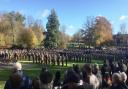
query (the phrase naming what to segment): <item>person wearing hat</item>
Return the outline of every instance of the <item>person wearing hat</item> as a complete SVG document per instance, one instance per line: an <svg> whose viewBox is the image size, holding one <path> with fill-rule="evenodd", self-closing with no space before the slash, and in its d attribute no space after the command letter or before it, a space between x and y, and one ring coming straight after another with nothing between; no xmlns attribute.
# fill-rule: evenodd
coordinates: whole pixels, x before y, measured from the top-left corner
<svg viewBox="0 0 128 89"><path fill-rule="evenodd" d="M31 89L31 81L29 77L25 75L22 70L22 66L21 63L18 62L14 63L14 65L13 65L12 73L9 79L6 81L4 89L15 89L11 86L16 85L15 83L18 83L19 85L17 86L18 87L18 89ZM16 76L17 78L14 79L14 76ZM15 81L19 81L19 83ZM12 76L12 77L11 76ZM13 79L14 79L14 80ZM13 82L12 81L13 81Z"/></svg>

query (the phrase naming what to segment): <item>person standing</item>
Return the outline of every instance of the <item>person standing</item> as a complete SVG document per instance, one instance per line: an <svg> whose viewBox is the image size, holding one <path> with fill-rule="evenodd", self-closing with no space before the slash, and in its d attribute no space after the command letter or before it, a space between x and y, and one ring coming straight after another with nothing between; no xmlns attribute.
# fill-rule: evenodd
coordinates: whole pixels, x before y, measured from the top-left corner
<svg viewBox="0 0 128 89"><path fill-rule="evenodd" d="M28 76L24 74L22 70L22 66L21 63L17 62L15 63L14 63L11 76L10 77L6 82L4 88L5 89L31 89L31 80Z"/></svg>

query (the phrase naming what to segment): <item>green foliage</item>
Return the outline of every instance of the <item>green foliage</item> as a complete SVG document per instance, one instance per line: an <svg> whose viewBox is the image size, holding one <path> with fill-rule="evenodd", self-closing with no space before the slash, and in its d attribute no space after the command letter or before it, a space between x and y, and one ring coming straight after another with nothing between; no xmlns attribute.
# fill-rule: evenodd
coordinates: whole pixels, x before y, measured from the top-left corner
<svg viewBox="0 0 128 89"><path fill-rule="evenodd" d="M55 10L51 10L51 13L48 17L48 21L46 25L47 32L46 33L46 37L44 41L44 45L47 49L47 47L54 48L58 47L59 41L59 23L58 18L56 14Z"/></svg>

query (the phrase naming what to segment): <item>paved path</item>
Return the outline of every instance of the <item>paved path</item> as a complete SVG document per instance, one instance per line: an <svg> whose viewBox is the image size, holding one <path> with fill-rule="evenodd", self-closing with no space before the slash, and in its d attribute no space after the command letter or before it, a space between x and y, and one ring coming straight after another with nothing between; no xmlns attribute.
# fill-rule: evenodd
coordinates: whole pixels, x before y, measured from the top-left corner
<svg viewBox="0 0 128 89"><path fill-rule="evenodd" d="M0 61L0 70L6 69L10 69L14 66L12 66L13 64L12 63L8 64L2 63Z"/></svg>

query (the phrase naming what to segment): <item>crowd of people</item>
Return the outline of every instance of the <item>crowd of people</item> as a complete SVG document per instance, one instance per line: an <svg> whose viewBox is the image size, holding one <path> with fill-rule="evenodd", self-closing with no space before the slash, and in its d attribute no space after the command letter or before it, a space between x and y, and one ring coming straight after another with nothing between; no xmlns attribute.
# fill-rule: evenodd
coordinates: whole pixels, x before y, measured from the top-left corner
<svg viewBox="0 0 128 89"><path fill-rule="evenodd" d="M43 66L41 71L40 74L31 79L22 71L22 67L21 63L18 62L14 63L12 73L9 78L6 82L4 89L128 89L128 81L127 77L128 73L128 64L126 61L122 60L117 62L117 61L106 60L102 66L100 66L97 64L86 63L84 66L80 67L76 64L73 64L73 66L65 71L64 76L62 76L61 70L57 70L55 74L52 73L48 68Z"/></svg>
<svg viewBox="0 0 128 89"><path fill-rule="evenodd" d="M91 62L91 55L90 55L88 50L84 51L80 50L71 50L67 49L69 50L57 49L28 49L30 50L26 49L3 49L5 50L0 50L0 61L5 62L3 63L15 62L19 60L25 60L32 61L34 63L39 63L47 65L47 64L56 65L60 66L60 65L64 66L65 64L67 67L67 62L70 61L78 61Z"/></svg>
<svg viewBox="0 0 128 89"><path fill-rule="evenodd" d="M113 49L111 50L107 49L108 50L101 49L86 49L88 48L82 49L47 49L41 48L43 49L39 48L41 49L1 49L0 52L0 62L6 63L15 62L19 60L25 60L32 61L34 63L39 63L47 65L47 64L52 65L56 65L60 66L60 65L64 66L65 64L67 67L67 62L71 61L76 62L82 62L80 61L87 63L91 63L92 59L104 60L108 59L106 60L113 60L128 59L128 52L127 52L128 50L118 49Z"/></svg>
<svg viewBox="0 0 128 89"><path fill-rule="evenodd" d="M12 73L9 78L6 82L4 89L128 89L127 84L128 86L127 74L128 76L128 53L126 49L87 49L47 49L41 48L43 49L1 49L0 52L0 62L8 64L8 63L12 62L14 63L14 67L12 71ZM68 62L80 62L87 63L81 68L80 69L79 65L73 65L73 67L65 71L64 76L61 75L61 71L57 71L54 75L48 68L44 67L43 67L41 72L40 75L34 77L36 78L30 79L22 70L22 66L18 61L21 60L26 60L31 61L34 63L39 63L45 66L45 65L49 65L66 66ZM99 66L98 64L91 64L92 59L99 60L104 60L103 66Z"/></svg>

